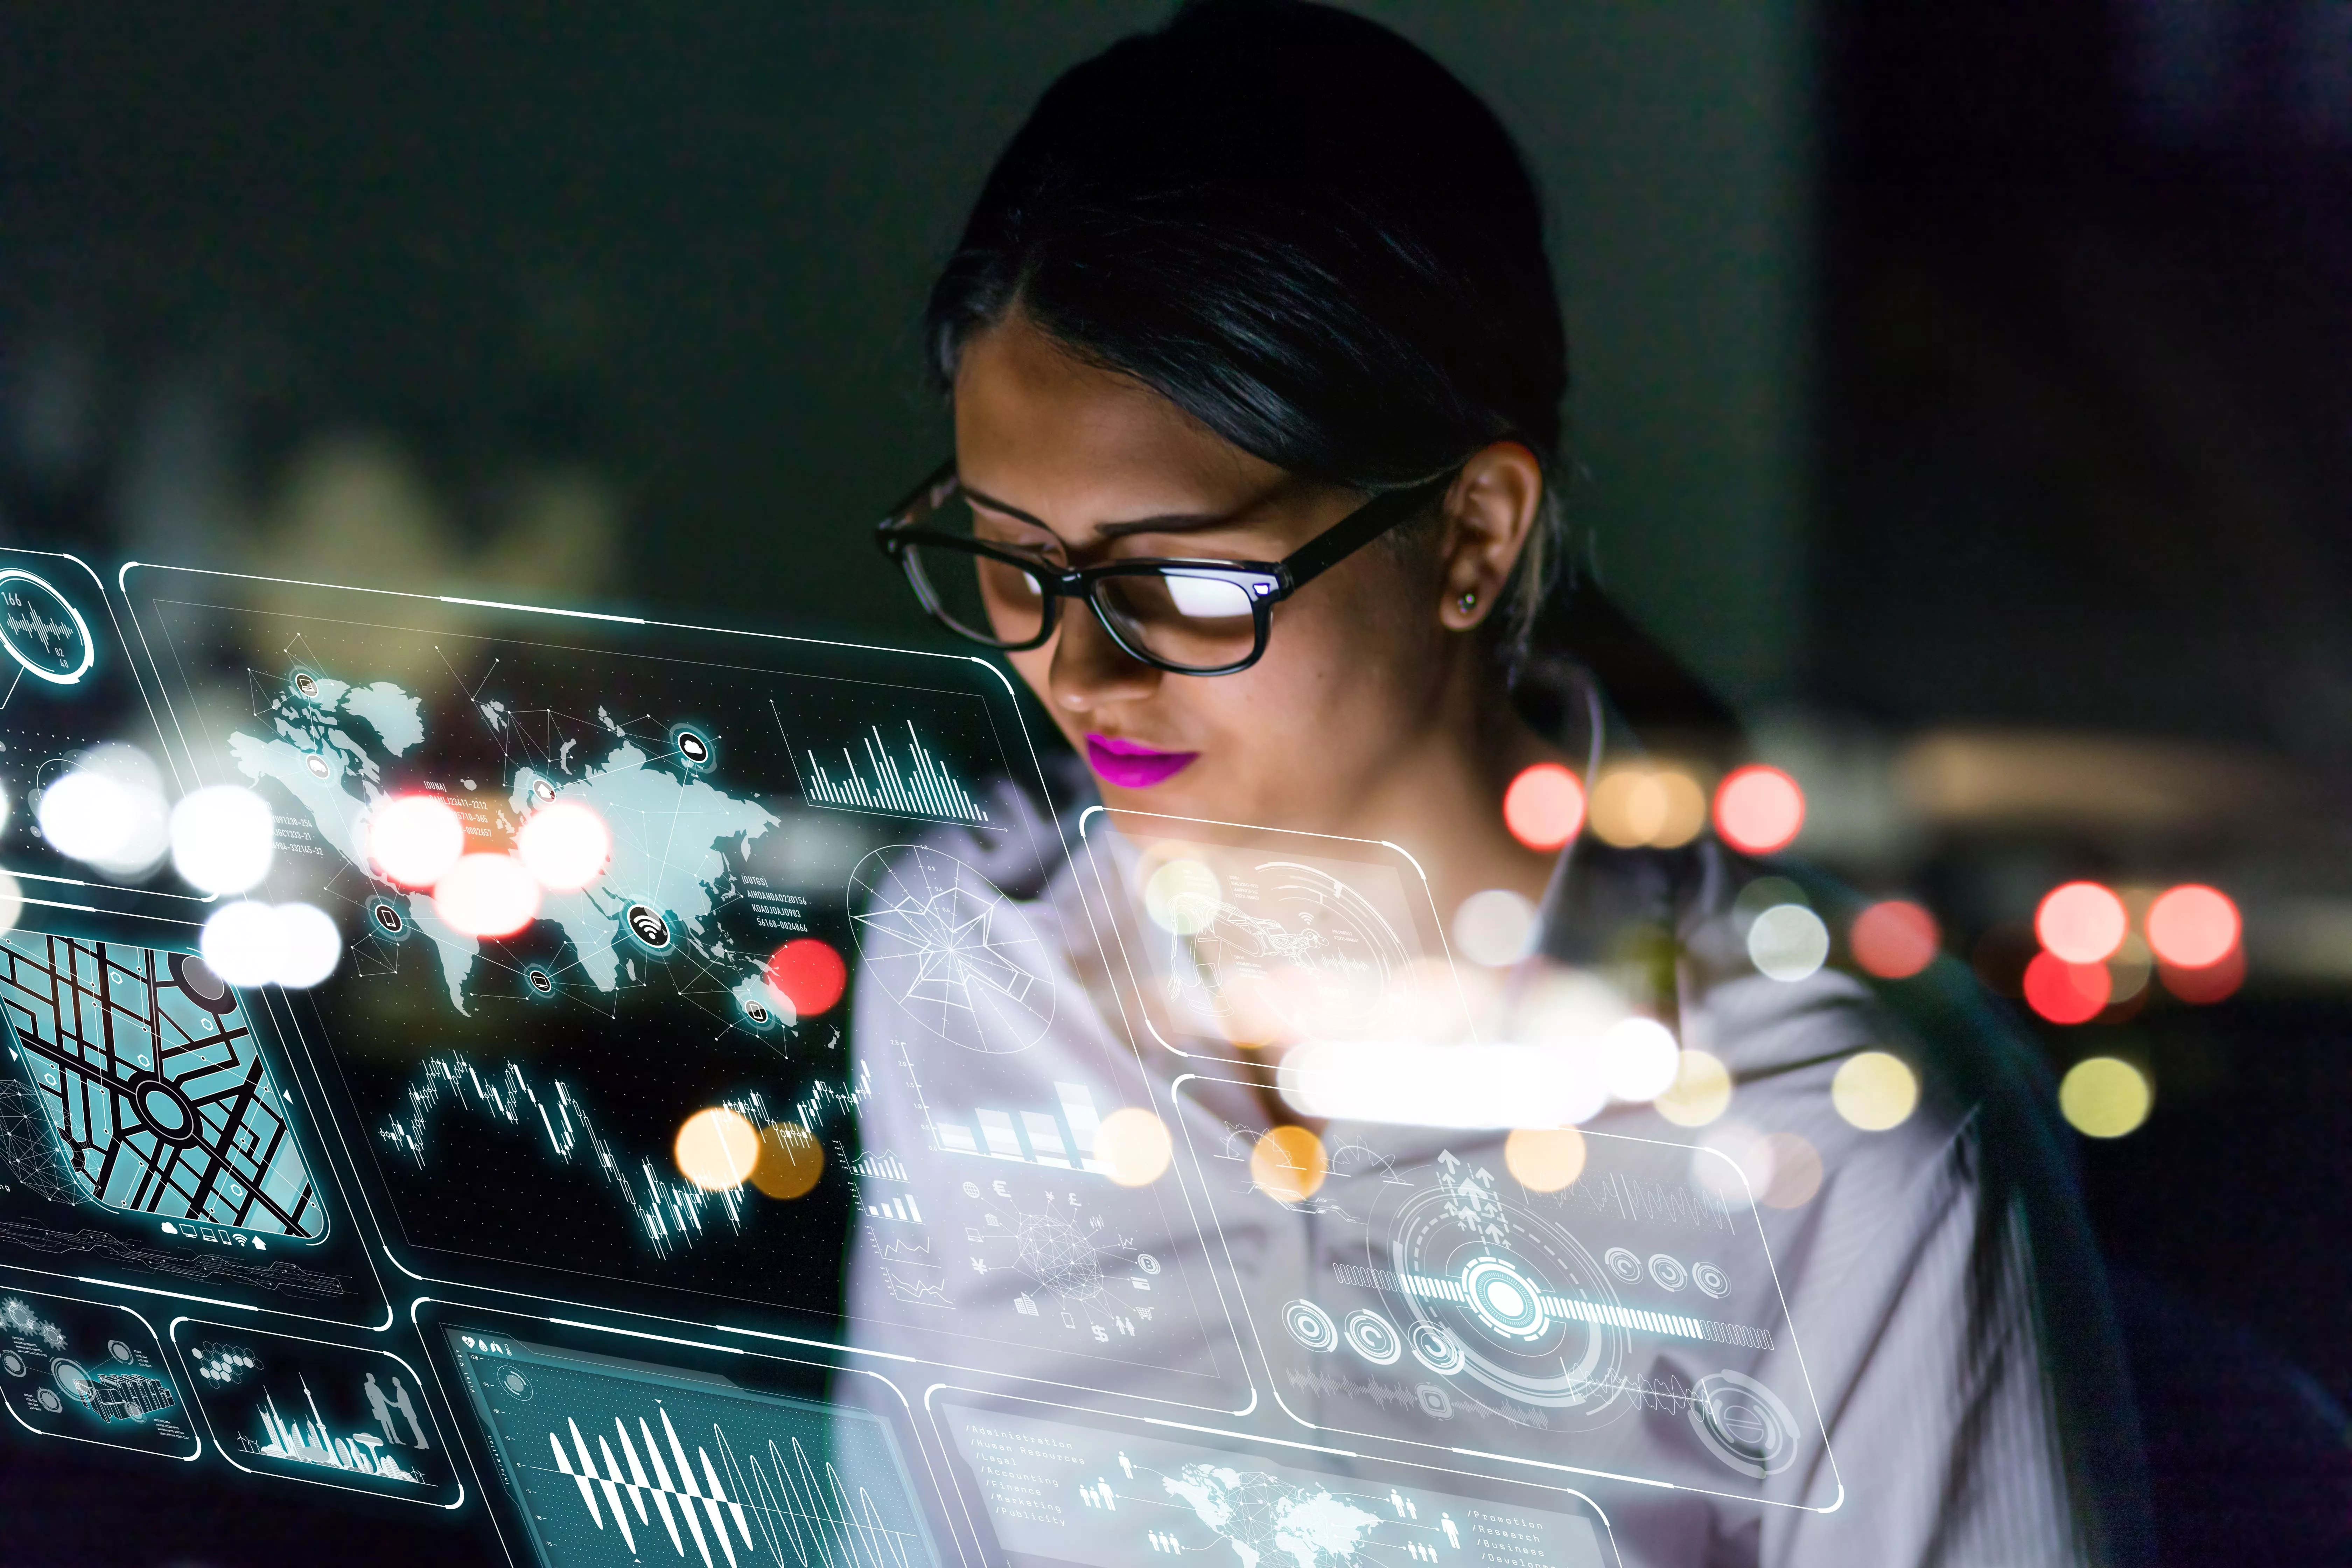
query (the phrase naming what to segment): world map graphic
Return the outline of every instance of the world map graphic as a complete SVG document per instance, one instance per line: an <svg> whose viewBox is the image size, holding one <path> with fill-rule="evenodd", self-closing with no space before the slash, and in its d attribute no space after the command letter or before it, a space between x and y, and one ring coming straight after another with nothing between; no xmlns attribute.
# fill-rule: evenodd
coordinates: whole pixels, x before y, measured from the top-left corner
<svg viewBox="0 0 2352 1568"><path fill-rule="evenodd" d="M1230 1545L1244 1568L1350 1568L1369 1534L1382 1520L1318 1487L1297 1485L1268 1474L1195 1462L1162 1481L1167 1492L1187 1503L1198 1520Z"/></svg>
<svg viewBox="0 0 2352 1568"><path fill-rule="evenodd" d="M557 926L572 952L561 978L610 996L651 957L686 957L746 1008L761 1002L781 1023L794 1023L790 1004L759 978L767 953L740 949L718 928L717 909L731 893L727 846L747 845L778 825L766 807L723 792L598 710L594 723L604 741L602 756L589 763L572 739L530 763L512 765L488 826L511 832L535 809L571 801L592 809L609 829L613 847L605 870L582 890L547 893L537 918ZM286 685L261 710L270 733L232 732L227 747L247 780L278 784L303 809L325 846L360 874L373 877L364 838L369 810L386 795L386 767L425 742L425 706L416 696L386 680L361 687L308 673ZM469 986L485 944L441 920L428 893L392 897L402 918L431 943L450 1006L469 1013ZM517 717L503 702L480 701L474 706L501 743L519 738Z"/></svg>

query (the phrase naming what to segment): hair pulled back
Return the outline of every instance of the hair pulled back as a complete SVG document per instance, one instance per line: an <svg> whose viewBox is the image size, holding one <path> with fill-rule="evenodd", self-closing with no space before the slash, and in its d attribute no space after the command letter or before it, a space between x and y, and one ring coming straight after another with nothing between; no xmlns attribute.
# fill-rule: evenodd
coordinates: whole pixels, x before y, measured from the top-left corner
<svg viewBox="0 0 2352 1568"><path fill-rule="evenodd" d="M1193 0L1160 31L1130 37L1066 72L1047 90L994 167L928 306L926 332L931 372L949 389L964 343L1015 307L1072 353L1151 387L1233 444L1294 474L1370 492L1436 476L1497 439L1523 442L1552 475L1559 458L1567 351L1535 187L1517 148L1493 111L1442 66L1410 42L1367 19L1298 0ZM1544 511L1507 596L1507 629L1516 641L1532 620L1558 551L1557 486L1548 483Z"/></svg>

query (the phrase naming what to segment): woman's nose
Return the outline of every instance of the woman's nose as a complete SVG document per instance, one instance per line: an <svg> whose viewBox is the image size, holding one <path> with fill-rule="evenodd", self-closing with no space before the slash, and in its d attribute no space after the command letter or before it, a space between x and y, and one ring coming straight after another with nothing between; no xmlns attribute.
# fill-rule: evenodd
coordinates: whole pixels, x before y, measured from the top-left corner
<svg viewBox="0 0 2352 1568"><path fill-rule="evenodd" d="M1071 601L1058 626L1053 647L1049 679L1054 700L1071 711L1085 712L1097 706L1147 697L1157 689L1162 672L1129 656L1113 640L1088 603Z"/></svg>

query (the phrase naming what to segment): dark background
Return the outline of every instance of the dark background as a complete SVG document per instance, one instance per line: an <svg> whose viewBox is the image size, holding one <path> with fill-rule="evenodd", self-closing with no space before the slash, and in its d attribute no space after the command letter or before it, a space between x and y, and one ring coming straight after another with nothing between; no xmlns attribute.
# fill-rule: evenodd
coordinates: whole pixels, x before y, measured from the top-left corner
<svg viewBox="0 0 2352 1568"><path fill-rule="evenodd" d="M1814 810L1802 849L1870 889L1922 895L1999 983L2001 942L2058 879L2214 880L2246 908L2249 981L2229 1002L2042 1029L2053 1069L2102 1051L2141 1062L2158 1088L2147 1127L2081 1152L2101 1239L2124 1280L2159 1475L2178 1497L2169 1554L2235 1562L2255 1532L2317 1552L2352 1515L2265 1520L2262 1490L2209 1468L2216 1445L2312 1498L2345 1470L2352 1232L2352 6L2342 0L2087 0L1981 5L1551 3L1364 6L1423 43L1497 105L1545 182L1576 364L1574 512L1601 583L1739 711L1756 747L1804 781ZM947 423L919 378L914 332L924 291L993 154L1051 76L1165 5L713 5L695 6L16 5L0 14L0 535L9 542L386 585L472 586L922 644L933 637L865 538L869 521L945 452ZM131 1560L260 1561L248 1500L173 1477ZM107 1473L52 1477L57 1517L121 1532ZM268 1511L313 1542L349 1528L275 1496Z"/></svg>

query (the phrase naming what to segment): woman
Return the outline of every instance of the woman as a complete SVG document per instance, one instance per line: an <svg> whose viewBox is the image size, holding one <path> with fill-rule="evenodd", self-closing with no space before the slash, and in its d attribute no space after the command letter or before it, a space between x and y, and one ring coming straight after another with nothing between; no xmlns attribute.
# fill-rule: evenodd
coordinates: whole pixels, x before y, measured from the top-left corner
<svg viewBox="0 0 2352 1568"><path fill-rule="evenodd" d="M1752 970L1735 930L1737 894L1761 873L1707 841L1679 851L1537 853L1507 831L1498 803L1520 769L1629 746L1591 686L1530 637L1562 556L1560 418L1567 356L1536 192L1494 114L1427 56L1373 24L1316 5L1210 0L1069 71L1047 92L993 171L929 308L930 360L955 412L955 462L884 535L940 619L999 648L1081 758L1108 808L1402 846L1423 870L1437 910L1497 888L1543 903L1543 952L1504 979L1505 993L1622 952L1643 931L1663 938L1654 994L1633 998L1731 1067L1742 1115L1765 1131L1802 1131L1826 1174L1796 1208L1757 1210L1806 1361L1771 1373L1808 1384L1820 1417L1789 1457L1805 1507L1758 1506L1728 1488L1590 1485L1628 1563L2109 1562L2131 1559L2142 1533L2131 1418L2097 1268L2027 1059L1948 977L1914 987L1907 1023L1834 970L1784 984ZM1195 1147L1303 1118L1276 1094L1173 1084L1195 1064L1153 1045L1113 981L1142 921L1130 907L1092 918L1076 871L997 864L991 873L1064 948L1075 1005L1029 1056L990 1057L1045 1085L1086 1069L1084 1052L1136 1041L1150 1099ZM1204 1334L1327 1289L1329 1211L1221 1194L1209 1229L1245 1300L1239 1314L1201 1308ZM1845 1058L1874 1045L1906 1054L1926 1080L1919 1110L1893 1132L1859 1133L1829 1110L1828 1082ZM1695 1384L1661 1373L1640 1389L1670 1389L1591 1439L1600 1471L1659 1462ZM1359 1413L1296 1376L1276 1397L1296 1420L1418 1442L1416 1412ZM1069 1377L1048 1353L1008 1345L999 1371L1155 1398L1181 1398L1149 1373ZM866 1121L867 1145L936 1146L929 1105L884 1091ZM853 1309L878 1323L908 1299L871 1237L854 1268ZM1693 1135L1639 1103L1615 1103L1586 1129L1688 1144ZM1396 1163L1457 1162L1477 1133L1384 1137ZM1576 1401L1493 1401L1482 1411L1548 1433ZM858 1047L874 1059L895 1032L886 998L860 993ZM1139 850L1095 821L1083 829L1118 886ZM1188 1246L1178 1225L1138 1247ZM1525 712L1572 715L1547 734Z"/></svg>

